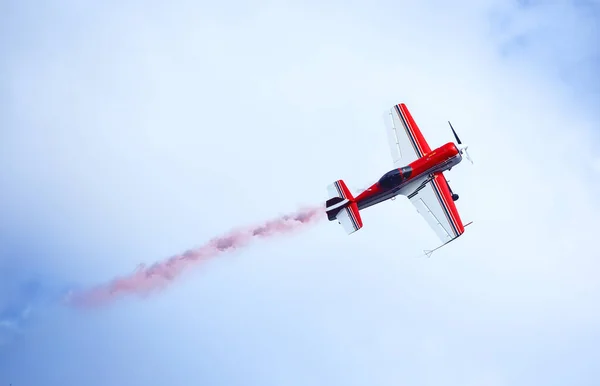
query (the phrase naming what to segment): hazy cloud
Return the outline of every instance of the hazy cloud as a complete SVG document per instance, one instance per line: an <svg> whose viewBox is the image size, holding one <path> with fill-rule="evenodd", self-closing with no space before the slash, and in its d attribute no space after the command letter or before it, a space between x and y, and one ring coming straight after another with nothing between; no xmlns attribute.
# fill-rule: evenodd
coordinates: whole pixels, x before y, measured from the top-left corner
<svg viewBox="0 0 600 386"><path fill-rule="evenodd" d="M329 3L315 2L114 2L91 3L73 2L5 2L1 18L0 121L1 248L0 317L4 331L23 326L24 333L0 346L0 381L15 385L197 384L482 385L594 385L600 378L596 364L598 339L596 221L600 212L594 166L598 159L597 26L597 2L582 3L420 2ZM463 238L426 259L414 258L438 241L409 203L400 199L367 209L363 215L364 228L348 238L336 223L321 224L293 237L257 243L251 248L205 264L162 293L142 300L133 297L96 312L71 311L51 301L68 288L93 286L202 244L234 227L260 222L303 206L323 202L326 185L341 177L352 187L362 188L392 168L381 118L382 110L404 100L433 147L453 139L445 121L451 120L475 160L448 173L464 221L475 220Z"/></svg>

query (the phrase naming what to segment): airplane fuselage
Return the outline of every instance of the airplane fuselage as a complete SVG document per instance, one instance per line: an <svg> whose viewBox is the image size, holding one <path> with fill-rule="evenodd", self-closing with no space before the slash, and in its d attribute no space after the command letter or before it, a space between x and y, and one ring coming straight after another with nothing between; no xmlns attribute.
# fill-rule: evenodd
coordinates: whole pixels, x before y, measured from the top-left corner
<svg viewBox="0 0 600 386"><path fill-rule="evenodd" d="M364 209L392 198L399 194L401 194L409 196L419 190L420 187L427 183L430 177L450 169L462 161L462 156L454 143L450 142L433 150L422 157L403 167L391 170L382 176L379 181L357 196L356 200L359 210Z"/></svg>

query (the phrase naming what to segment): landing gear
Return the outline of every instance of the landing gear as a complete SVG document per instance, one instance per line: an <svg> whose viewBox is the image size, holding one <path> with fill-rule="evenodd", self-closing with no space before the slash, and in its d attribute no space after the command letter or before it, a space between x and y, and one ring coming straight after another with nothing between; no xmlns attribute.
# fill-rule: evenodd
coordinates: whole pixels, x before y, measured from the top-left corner
<svg viewBox="0 0 600 386"><path fill-rule="evenodd" d="M450 190L452 200L455 201L457 201L459 199L459 195L453 192L449 184L449 182L450 181L446 180L447 185L449 190Z"/></svg>

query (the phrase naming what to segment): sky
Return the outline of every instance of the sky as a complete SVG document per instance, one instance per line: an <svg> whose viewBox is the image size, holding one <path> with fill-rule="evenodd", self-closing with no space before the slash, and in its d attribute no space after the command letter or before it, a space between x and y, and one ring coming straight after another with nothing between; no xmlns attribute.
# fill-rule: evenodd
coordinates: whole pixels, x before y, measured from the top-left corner
<svg viewBox="0 0 600 386"><path fill-rule="evenodd" d="M293 1L217 2L170 1L23 1L0 2L0 186L0 385L122 385L204 384L215 385L597 385L600 381L600 322L596 224L600 186L600 76L600 3L596 1L403 1L343 2ZM165 289L146 297L127 296L108 306L89 310L71 309L58 301L68 289L89 288L191 248L240 226L256 224L326 200L326 185L343 178L353 192L368 185L393 167L381 114L396 103L405 102L432 147L453 140L446 121L450 119L476 164L463 163L446 174L459 198L457 205L464 222L474 221L463 237L426 258L418 256L439 241L407 200L399 199L363 211L364 228L348 237L337 223L321 222L292 235L257 241L245 248L199 264Z"/></svg>

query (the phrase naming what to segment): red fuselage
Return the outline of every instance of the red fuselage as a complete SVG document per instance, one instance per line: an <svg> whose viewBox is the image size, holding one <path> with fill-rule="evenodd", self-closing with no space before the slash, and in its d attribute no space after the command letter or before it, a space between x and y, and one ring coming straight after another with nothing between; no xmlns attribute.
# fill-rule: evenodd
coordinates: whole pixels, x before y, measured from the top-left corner
<svg viewBox="0 0 600 386"><path fill-rule="evenodd" d="M457 164L461 162L462 156L454 143L450 142L433 150L406 166L392 170L387 173L377 182L356 197L356 201L359 209L363 209L394 197L399 194L404 194L408 195L419 188L420 185L429 177L450 169Z"/></svg>

